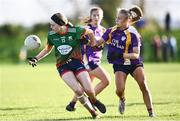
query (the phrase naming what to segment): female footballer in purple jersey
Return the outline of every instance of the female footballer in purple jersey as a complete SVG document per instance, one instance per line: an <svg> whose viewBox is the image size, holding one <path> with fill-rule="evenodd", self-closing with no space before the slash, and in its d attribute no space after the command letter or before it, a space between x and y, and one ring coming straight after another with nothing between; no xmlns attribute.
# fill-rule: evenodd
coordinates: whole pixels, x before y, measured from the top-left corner
<svg viewBox="0 0 180 121"><path fill-rule="evenodd" d="M154 117L155 115L153 111L153 108L151 95L147 85L147 81L145 75L143 64L140 57L140 36L136 29L129 25L139 20L142 16L142 12L140 8L136 6L128 10L124 9L120 9L117 14L116 23L114 27L107 29L102 38L95 44L99 45L105 42L108 44L108 53L107 58L109 63L113 64L114 74L115 72L116 89L116 93L119 98L119 111L122 115L123 114L125 110L125 93L124 95L125 85L128 74L131 74L138 84L142 93L144 101L145 104L150 117Z"/></svg>
<svg viewBox="0 0 180 121"><path fill-rule="evenodd" d="M103 112L107 111L106 110L106 106L96 99L95 92L92 86L90 77L82 62L82 57L80 47L81 36L88 35L90 39L90 43L92 47L95 43L93 31L87 28L83 28L78 26L74 26L69 23L67 19L64 15L60 13L55 13L51 18L52 22L51 20L50 26L52 30L53 31L49 31L48 35L48 39L47 43L45 47L39 54L34 57L30 58L28 58L29 62L30 65L35 66L37 62L47 56L51 51L54 46L55 50L56 62L57 69L61 77L64 81L76 94L78 99L91 114L93 118L95 118L99 117L96 111L92 105L96 106L97 108ZM90 102L89 100L85 95L84 92L90 97Z"/></svg>
<svg viewBox="0 0 180 121"><path fill-rule="evenodd" d="M98 78L100 81L95 87L95 94L97 95L105 88L109 85L110 81L110 76L104 68L100 66L102 54L103 47L101 46L99 46L93 50L90 45L82 45L82 54L86 56L85 58L86 58L88 63L87 64L87 68L88 68L91 79L92 82L94 78ZM90 10L90 19L84 22L89 24L87 26L86 28L93 30L96 40L100 39L105 31L105 28L100 25L101 22L103 17L103 11L102 9L98 7L95 7ZM75 95L71 102L66 106L66 110L70 111L74 111L75 109L75 105L77 100L77 96ZM106 113L104 112L103 112L101 113Z"/></svg>

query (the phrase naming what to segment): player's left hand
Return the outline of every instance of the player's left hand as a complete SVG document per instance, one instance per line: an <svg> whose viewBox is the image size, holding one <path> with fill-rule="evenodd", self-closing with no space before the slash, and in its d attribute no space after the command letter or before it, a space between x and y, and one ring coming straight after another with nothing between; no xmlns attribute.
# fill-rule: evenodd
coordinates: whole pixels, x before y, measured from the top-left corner
<svg viewBox="0 0 180 121"><path fill-rule="evenodd" d="M27 58L30 65L32 65L32 67L34 67L38 65L36 64L38 60L36 57L29 57Z"/></svg>

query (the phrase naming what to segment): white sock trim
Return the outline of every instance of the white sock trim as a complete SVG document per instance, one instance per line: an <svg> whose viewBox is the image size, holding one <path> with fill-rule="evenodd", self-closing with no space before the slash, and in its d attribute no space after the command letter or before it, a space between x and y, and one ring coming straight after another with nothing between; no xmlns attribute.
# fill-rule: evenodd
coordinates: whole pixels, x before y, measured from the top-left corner
<svg viewBox="0 0 180 121"><path fill-rule="evenodd" d="M83 97L84 95L83 93L83 95L76 97L79 99Z"/></svg>
<svg viewBox="0 0 180 121"><path fill-rule="evenodd" d="M87 104L87 99L83 105L82 103L83 106Z"/></svg>

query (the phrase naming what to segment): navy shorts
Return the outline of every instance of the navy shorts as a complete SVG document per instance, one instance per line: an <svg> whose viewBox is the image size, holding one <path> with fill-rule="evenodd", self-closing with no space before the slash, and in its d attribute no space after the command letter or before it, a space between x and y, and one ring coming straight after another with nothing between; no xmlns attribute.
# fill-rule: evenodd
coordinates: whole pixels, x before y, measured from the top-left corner
<svg viewBox="0 0 180 121"><path fill-rule="evenodd" d="M81 72L83 71L87 71L85 67L81 61L77 59L69 59L66 63L58 67L57 69L61 77L62 77L63 74L69 71L71 71L76 75L77 75Z"/></svg>
<svg viewBox="0 0 180 121"><path fill-rule="evenodd" d="M92 61L88 63L89 68L92 70L96 69L96 68L100 66L96 63Z"/></svg>
<svg viewBox="0 0 180 121"><path fill-rule="evenodd" d="M133 75L134 70L138 67L143 67L143 65L141 62L140 64L132 65L123 65L117 64L113 64L114 73L118 71L124 72L124 73L128 75L129 74Z"/></svg>

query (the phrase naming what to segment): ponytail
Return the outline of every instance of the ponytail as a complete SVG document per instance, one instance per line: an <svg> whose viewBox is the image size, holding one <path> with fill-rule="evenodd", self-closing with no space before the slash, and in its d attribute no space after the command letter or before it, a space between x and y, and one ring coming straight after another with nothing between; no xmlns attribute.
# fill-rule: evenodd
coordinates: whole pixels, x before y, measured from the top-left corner
<svg viewBox="0 0 180 121"><path fill-rule="evenodd" d="M90 17L81 17L79 18L80 22L80 23L85 24L89 24L91 21Z"/></svg>
<svg viewBox="0 0 180 121"><path fill-rule="evenodd" d="M141 8L137 6L132 7L130 10L129 8L129 13L131 20L132 23L134 23L141 19L143 15Z"/></svg>

